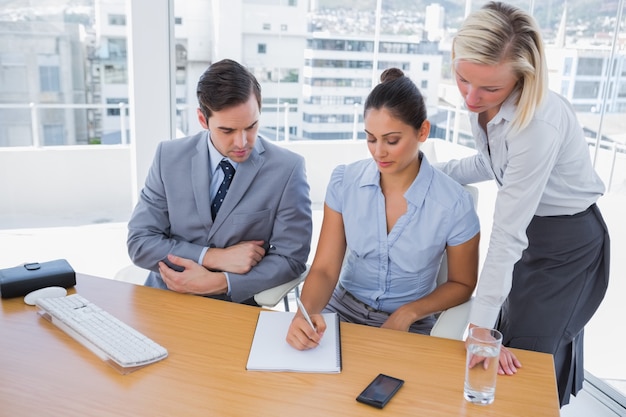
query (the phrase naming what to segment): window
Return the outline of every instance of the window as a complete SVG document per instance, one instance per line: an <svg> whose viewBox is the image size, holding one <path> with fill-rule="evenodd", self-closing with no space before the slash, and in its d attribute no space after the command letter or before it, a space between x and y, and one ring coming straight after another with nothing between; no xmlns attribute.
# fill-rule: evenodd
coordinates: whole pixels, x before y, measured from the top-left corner
<svg viewBox="0 0 626 417"><path fill-rule="evenodd" d="M117 64L104 64L104 84L127 84L127 67L126 63L121 63Z"/></svg>
<svg viewBox="0 0 626 417"><path fill-rule="evenodd" d="M269 23L263 23L262 27L263 29L263 30L267 31L271 30L271 24Z"/></svg>
<svg viewBox="0 0 626 417"><path fill-rule="evenodd" d="M175 48L176 58L176 64L181 65L182 65L187 63L187 50L186 46L180 43L177 43Z"/></svg>
<svg viewBox="0 0 626 417"><path fill-rule="evenodd" d="M321 114L317 115L304 113L303 116L303 120L307 122L316 123L330 124L343 123L353 123L354 119L354 114Z"/></svg>
<svg viewBox="0 0 626 417"><path fill-rule="evenodd" d="M179 85L185 85L187 80L187 76L186 67L184 66L177 66L176 69L176 84Z"/></svg>
<svg viewBox="0 0 626 417"><path fill-rule="evenodd" d="M249 67L249 69L255 76L260 83L298 83L299 79L299 69L295 68L279 68L277 67L273 68L261 67Z"/></svg>
<svg viewBox="0 0 626 417"><path fill-rule="evenodd" d="M422 65L422 70L426 72L429 71L430 63L428 62L424 62Z"/></svg>
<svg viewBox="0 0 626 417"><path fill-rule="evenodd" d="M387 42L380 42L379 47L379 51L383 53L399 53L404 54L408 53L409 49L409 45L407 43Z"/></svg>
<svg viewBox="0 0 626 417"><path fill-rule="evenodd" d="M573 98L577 99L581 99L583 98L588 99L592 99L599 98L600 82L598 81L579 81L575 83L574 88Z"/></svg>
<svg viewBox="0 0 626 417"><path fill-rule="evenodd" d="M369 88L372 84L371 79L367 78L314 78L310 80L310 85L314 86L323 87L348 87Z"/></svg>
<svg viewBox="0 0 626 417"><path fill-rule="evenodd" d="M561 92L560 90L561 95L566 96L570 95L569 94L569 88L570 84L569 81L563 81L561 84Z"/></svg>
<svg viewBox="0 0 626 417"><path fill-rule="evenodd" d="M39 66L40 83L42 92L56 92L60 91L59 68L55 66Z"/></svg>
<svg viewBox="0 0 626 417"><path fill-rule="evenodd" d="M44 124L43 127L44 141L44 145L49 146L59 146L64 144L64 134L63 136L64 130L63 125L55 124Z"/></svg>
<svg viewBox="0 0 626 417"><path fill-rule="evenodd" d="M307 39L307 48L315 50L326 50L345 51L368 52L373 52L374 42L370 41L355 41L339 39Z"/></svg>
<svg viewBox="0 0 626 417"><path fill-rule="evenodd" d="M288 30L288 26L285 24L281 24L281 31L286 31Z"/></svg>
<svg viewBox="0 0 626 417"><path fill-rule="evenodd" d="M120 109L119 104L121 103L128 104L128 99L126 98L107 98L107 105L116 105L116 107L107 107L107 115L110 116L120 116ZM126 107L126 115L128 115L128 107Z"/></svg>
<svg viewBox="0 0 626 417"><path fill-rule="evenodd" d="M620 82L619 85L618 93L618 97L622 98L626 97L626 82Z"/></svg>
<svg viewBox="0 0 626 417"><path fill-rule="evenodd" d="M108 17L108 21L109 25L114 26L125 26L126 24L126 16L123 14L109 14Z"/></svg>
<svg viewBox="0 0 626 417"><path fill-rule="evenodd" d="M359 96L354 96L350 97L343 97L343 104L351 105L360 104L364 101L364 98Z"/></svg>
<svg viewBox="0 0 626 417"><path fill-rule="evenodd" d="M113 60L120 59L125 60L127 56L127 52L126 39L113 38L109 38L106 42L107 42L107 49L108 53L106 57Z"/></svg>
<svg viewBox="0 0 626 417"><path fill-rule="evenodd" d="M260 54L265 54L267 51L267 45L262 43L261 43L257 45L257 52Z"/></svg>
<svg viewBox="0 0 626 417"><path fill-rule="evenodd" d="M262 111L265 113L284 113L286 108L291 113L298 113L298 98L280 98L268 97L262 99Z"/></svg>
<svg viewBox="0 0 626 417"><path fill-rule="evenodd" d="M571 76L573 58L571 57L566 57L564 61L563 75L566 76Z"/></svg>
<svg viewBox="0 0 626 417"><path fill-rule="evenodd" d="M0 147L27 146L33 146L32 127L29 121L28 111L24 114L20 114L19 110L12 111L2 109L4 110L0 110ZM16 123L16 119L21 122ZM12 123L8 123L10 119Z"/></svg>
<svg viewBox="0 0 626 417"><path fill-rule="evenodd" d="M20 53L7 52L5 53L0 53L0 94L6 94L13 93L22 94L28 92L27 75L27 67L25 63L24 55Z"/></svg>
<svg viewBox="0 0 626 417"><path fill-rule="evenodd" d="M57 92L61 91L60 81L59 58L57 55L38 55L40 90L43 92Z"/></svg>
<svg viewBox="0 0 626 417"><path fill-rule="evenodd" d="M401 69L404 71L409 71L411 66L409 62L401 61L379 61L378 64L378 70L382 70L393 67Z"/></svg>
<svg viewBox="0 0 626 417"><path fill-rule="evenodd" d="M366 69L373 69L373 62L370 60L346 60L324 59L314 59L306 62L305 64L317 68L343 68ZM380 65L378 69L382 68Z"/></svg>
<svg viewBox="0 0 626 417"><path fill-rule="evenodd" d="M602 75L603 63L604 60L601 58L589 58L581 57L578 61L577 75L594 75L598 76Z"/></svg>

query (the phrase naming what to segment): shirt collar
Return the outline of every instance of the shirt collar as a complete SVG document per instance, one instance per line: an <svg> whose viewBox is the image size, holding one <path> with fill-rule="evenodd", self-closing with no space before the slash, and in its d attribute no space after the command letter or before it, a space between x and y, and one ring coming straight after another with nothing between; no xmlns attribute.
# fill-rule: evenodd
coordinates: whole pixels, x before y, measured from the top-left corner
<svg viewBox="0 0 626 417"><path fill-rule="evenodd" d="M434 174L434 170L432 166L424 155L422 151L420 151L420 161L421 159L420 169L416 178L405 193L405 197L408 202L418 207L422 206L426 197L429 188L432 182Z"/></svg>
<svg viewBox="0 0 626 417"><path fill-rule="evenodd" d="M517 107L517 103L519 99L520 91L516 91L509 96L503 103L498 114L505 120L509 122L513 121Z"/></svg>
<svg viewBox="0 0 626 417"><path fill-rule="evenodd" d="M422 205L429 187L432 181L434 173L434 170L432 166L424 155L422 151L419 151L419 155L421 162L420 169L416 178L407 190L404 195L408 202L418 207ZM375 186L380 188L380 172L373 160L367 167L359 182L359 187L370 186Z"/></svg>
<svg viewBox="0 0 626 417"><path fill-rule="evenodd" d="M380 187L380 173L375 163L372 158L370 165L368 164L363 175L361 177L359 183L359 187L370 186L375 186Z"/></svg>
<svg viewBox="0 0 626 417"><path fill-rule="evenodd" d="M219 168L219 164L223 159L227 159L233 166L236 170L238 167L238 163L237 163L222 155L215 147L211 140L209 131L207 131L207 141L209 154L210 166L210 172L213 173Z"/></svg>
<svg viewBox="0 0 626 417"><path fill-rule="evenodd" d="M501 105L500 109L493 119L488 123L494 125L499 123L503 120L510 123L514 120L517 107L517 102L519 98L520 93L519 89L510 94ZM478 114L473 114L478 118Z"/></svg>

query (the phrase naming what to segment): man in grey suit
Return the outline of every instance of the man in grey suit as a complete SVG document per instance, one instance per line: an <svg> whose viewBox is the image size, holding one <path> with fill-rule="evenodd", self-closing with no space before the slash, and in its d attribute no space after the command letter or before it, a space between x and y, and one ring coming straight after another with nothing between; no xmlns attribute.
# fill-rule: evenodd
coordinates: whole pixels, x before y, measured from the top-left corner
<svg viewBox="0 0 626 417"><path fill-rule="evenodd" d="M151 271L145 285L251 304L256 293L292 280L304 271L310 248L312 228L311 207L303 157L271 143L257 136L261 105L260 87L256 79L246 68L232 60L222 60L211 65L200 78L197 88L199 122L206 130L189 137L160 143L136 207L128 224L128 253L135 264Z"/></svg>

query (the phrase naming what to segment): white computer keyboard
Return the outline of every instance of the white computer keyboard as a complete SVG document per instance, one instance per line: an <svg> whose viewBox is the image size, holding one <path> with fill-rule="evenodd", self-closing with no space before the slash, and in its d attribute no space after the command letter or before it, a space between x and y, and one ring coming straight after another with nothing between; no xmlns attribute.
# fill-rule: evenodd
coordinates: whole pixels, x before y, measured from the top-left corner
<svg viewBox="0 0 626 417"><path fill-rule="evenodd" d="M138 368L164 359L168 354L167 350L144 335L78 294L73 294L65 297L43 298L36 300L36 304L41 310L41 314L62 330L120 371L126 373Z"/></svg>

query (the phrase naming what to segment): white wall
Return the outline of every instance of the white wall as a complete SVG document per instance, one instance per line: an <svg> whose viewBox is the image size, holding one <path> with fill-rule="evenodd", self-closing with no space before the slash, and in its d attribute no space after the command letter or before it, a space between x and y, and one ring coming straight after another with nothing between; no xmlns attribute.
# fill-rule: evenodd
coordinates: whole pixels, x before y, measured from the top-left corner
<svg viewBox="0 0 626 417"><path fill-rule="evenodd" d="M132 193L131 156L130 146L115 145L111 146L75 146L32 148L0 148L0 229L97 223L113 221L127 221L132 209ZM301 142L278 143L305 156L307 164L307 175L311 188L311 197L315 207L321 207L332 168L341 163L345 163L370 156L364 141L307 141ZM142 184L146 176L137 180Z"/></svg>
<svg viewBox="0 0 626 417"><path fill-rule="evenodd" d="M74 146L31 148L0 148L0 229L97 223L127 220L132 210L132 174L130 145L101 146ZM277 143L304 156L306 160L307 178L311 187L310 195L315 209L320 209L323 204L326 188L333 168L340 164L370 157L365 141L295 141ZM428 140L422 148L430 159L448 160L453 155L460 156L473 150L436 140ZM137 181L143 184L145 176Z"/></svg>
<svg viewBox="0 0 626 417"><path fill-rule="evenodd" d="M33 148L0 148L0 229L5 228L35 227L50 225L50 220L54 221L54 225L94 223L109 221L118 221L126 219L131 209L131 174L129 146L72 146Z"/></svg>

